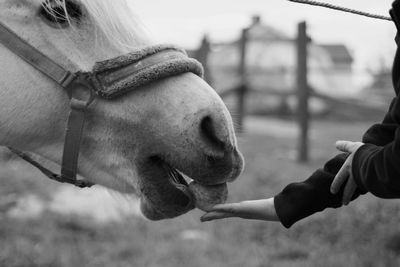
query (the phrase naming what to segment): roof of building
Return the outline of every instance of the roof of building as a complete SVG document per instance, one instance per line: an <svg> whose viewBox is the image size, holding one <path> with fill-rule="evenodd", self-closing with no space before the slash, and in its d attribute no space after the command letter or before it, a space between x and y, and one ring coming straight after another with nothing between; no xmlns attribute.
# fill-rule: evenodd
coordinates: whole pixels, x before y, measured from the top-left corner
<svg viewBox="0 0 400 267"><path fill-rule="evenodd" d="M326 44L322 45L318 45L327 51L330 55L333 62L337 64L344 63L349 64L353 62L353 58L348 49L345 45L341 44Z"/></svg>
<svg viewBox="0 0 400 267"><path fill-rule="evenodd" d="M269 41L267 40L282 41L291 41L292 39L284 33L272 27L266 25L262 23L261 18L258 16L253 16L253 21L249 28L249 36L248 36L250 40L262 40Z"/></svg>

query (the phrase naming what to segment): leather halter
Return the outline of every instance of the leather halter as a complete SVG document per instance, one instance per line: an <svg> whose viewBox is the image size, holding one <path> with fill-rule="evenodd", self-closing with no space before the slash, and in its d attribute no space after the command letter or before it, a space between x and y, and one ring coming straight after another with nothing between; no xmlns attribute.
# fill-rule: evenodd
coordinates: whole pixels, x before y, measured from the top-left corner
<svg viewBox="0 0 400 267"><path fill-rule="evenodd" d="M186 72L192 72L200 76L204 75L201 64L196 60L188 58L184 50L172 46L164 45L146 47L125 55L112 59L96 63L92 72L79 72L73 73L65 69L21 38L9 28L0 22L0 43L66 90L70 100L70 112L67 124L65 138L61 170L61 175L52 172L37 162L27 154L13 148L8 148L13 152L36 167L45 175L51 179L59 182L72 184L79 187L91 187L93 183L83 180L77 180L78 160L81 141L85 120L85 116L89 106L97 96L108 99L117 97L141 86L157 80Z"/></svg>

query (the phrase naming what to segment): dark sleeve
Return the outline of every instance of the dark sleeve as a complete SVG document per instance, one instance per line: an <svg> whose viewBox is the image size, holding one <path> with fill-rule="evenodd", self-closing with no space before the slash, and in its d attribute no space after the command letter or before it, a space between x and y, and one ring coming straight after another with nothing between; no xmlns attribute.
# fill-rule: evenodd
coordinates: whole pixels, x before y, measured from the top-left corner
<svg viewBox="0 0 400 267"><path fill-rule="evenodd" d="M400 122L395 116L395 111L396 105L399 101L398 97L398 93L400 85L400 50L397 49L395 57L393 64L392 73L392 81L396 97L394 97L389 107L388 111L384 117L383 122L375 124L369 128L363 136L362 141L365 143L372 144L380 146L384 146L390 143L394 140L394 136L397 128Z"/></svg>
<svg viewBox="0 0 400 267"><path fill-rule="evenodd" d="M400 43L400 38L399 33L397 32L395 40L397 45L397 48L392 67L392 83L396 96L392 101L388 112L385 116L382 122L374 125L367 130L363 137L362 141L365 143L374 144L380 146L385 146L393 141L396 130L399 125L400 121L393 117L393 110L395 106L395 103L399 101L398 98L400 86L400 51L399 47ZM400 31L400 1L397 0L392 3L392 9L390 10L390 14L395 24L397 31Z"/></svg>
<svg viewBox="0 0 400 267"><path fill-rule="evenodd" d="M367 131L363 141L367 144L362 147L355 153L352 166L352 170L354 178L358 186L364 190L368 191L377 196L383 198L400 198L400 100L398 96L393 101L387 116L388 126L378 126L374 129ZM394 61L392 73L396 94L399 95L400 83L400 53L398 48ZM400 14L400 1L395 1L391 14L396 23L398 30L400 25L397 25L400 17L395 14ZM379 138L384 139L386 142L368 142ZM369 132L374 134L370 136L376 135L376 138L369 138ZM397 35L396 40L399 46L399 35ZM389 143L390 137L392 137Z"/></svg>
<svg viewBox="0 0 400 267"><path fill-rule="evenodd" d="M375 124L369 128L363 136L362 141L363 143L374 144L379 146L383 146L393 141L396 129L400 124L392 118L392 114L394 106L398 99L397 97L392 100L390 105L389 110L381 123Z"/></svg>
<svg viewBox="0 0 400 267"><path fill-rule="evenodd" d="M400 121L400 102L396 96L391 104L389 110L381 124L376 124L369 128L363 137L363 142L369 144L364 146L356 153L357 155L353 161L353 173L358 186L357 192L353 199L369 191L374 194L381 197L400 197L400 158L392 161L392 166L385 162L385 158L393 149L393 142L398 128L400 128L398 121ZM339 208L342 204L343 188L339 193L334 195L330 193L330 188L332 181L347 157L347 154L340 154L326 163L323 169L319 169L312 174L308 179L302 182L289 184L274 199L276 212L282 224L288 228L296 222L317 212L322 211L327 208ZM391 184L395 181L389 179L388 169L391 169L391 175L397 171L399 193L393 188L397 188ZM400 129L399 132L399 140L398 151L400 151ZM387 145L386 154L381 147ZM375 162L373 166L369 165L371 161ZM396 106L398 106L398 112L396 112ZM392 154L391 159L396 158Z"/></svg>
<svg viewBox="0 0 400 267"><path fill-rule="evenodd" d="M382 147L370 144L363 145L355 154L352 164L352 170L354 179L361 190L368 191L380 198L400 198L400 126L396 132L394 141Z"/></svg>
<svg viewBox="0 0 400 267"><path fill-rule="evenodd" d="M327 162L323 169L319 169L312 174L308 179L302 182L292 183L285 187L282 192L275 196L274 201L275 209L281 223L287 228L291 227L296 222L317 212L322 211L327 208L339 208L342 204L343 189L337 194L331 194L330 189L331 184L337 172L338 172L348 156L348 153L342 153ZM358 190L354 195L353 199L357 198L362 192Z"/></svg>

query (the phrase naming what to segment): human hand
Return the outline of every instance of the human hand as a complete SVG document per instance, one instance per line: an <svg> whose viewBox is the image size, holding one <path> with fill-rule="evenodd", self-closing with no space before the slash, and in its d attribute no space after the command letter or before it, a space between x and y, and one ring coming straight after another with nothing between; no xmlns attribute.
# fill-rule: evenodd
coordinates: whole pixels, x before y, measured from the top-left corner
<svg viewBox="0 0 400 267"><path fill-rule="evenodd" d="M336 148L341 151L350 153L349 157L348 157L339 171L336 175L331 185L330 189L332 194L337 194L340 190L343 184L345 184L345 187L343 193L342 201L343 205L348 205L352 198L357 188L357 186L354 180L352 172L352 163L354 155L359 148L365 144L361 142L341 141L336 141Z"/></svg>
<svg viewBox="0 0 400 267"><path fill-rule="evenodd" d="M202 222L225 218L236 217L246 219L250 219L270 221L278 221L279 219L276 213L273 198L268 198L270 199L265 199L245 201L237 203L219 204L215 206L208 212L201 217Z"/></svg>

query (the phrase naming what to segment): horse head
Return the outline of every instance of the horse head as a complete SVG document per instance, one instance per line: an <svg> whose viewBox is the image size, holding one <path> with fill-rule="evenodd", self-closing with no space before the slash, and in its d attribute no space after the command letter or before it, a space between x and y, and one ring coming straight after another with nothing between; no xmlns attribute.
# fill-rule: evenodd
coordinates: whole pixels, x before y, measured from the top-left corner
<svg viewBox="0 0 400 267"><path fill-rule="evenodd" d="M87 180L121 192L134 193L140 196L143 213L151 219L171 218L182 214L193 208L193 194L188 188L185 178L192 179L205 188L230 182L239 176L243 168L243 158L238 150L232 121L230 115L221 99L209 85L194 73L183 73L174 76L154 81L114 99L95 98L88 110L79 157L79 174ZM65 68L75 71L81 70L90 71L97 62L120 56L152 43L141 28L126 0L49 0L45 1L31 0L1 0L1 21L38 50ZM65 125L69 112L69 100L66 91L4 47L0 45L1 71L0 144L31 152L60 164L65 134Z"/></svg>

